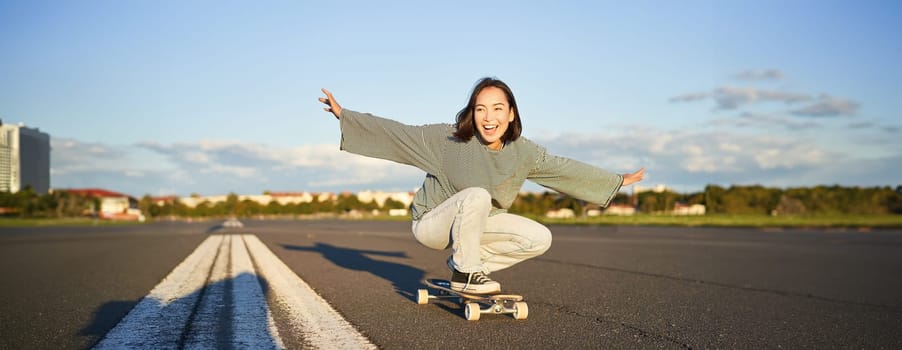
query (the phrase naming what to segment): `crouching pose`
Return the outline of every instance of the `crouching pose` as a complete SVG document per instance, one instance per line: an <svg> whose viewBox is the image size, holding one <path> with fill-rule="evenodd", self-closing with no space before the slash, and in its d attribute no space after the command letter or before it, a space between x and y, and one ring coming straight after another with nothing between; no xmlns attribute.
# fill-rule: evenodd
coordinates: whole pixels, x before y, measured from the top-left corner
<svg viewBox="0 0 902 350"><path fill-rule="evenodd" d="M644 167L631 174L615 174L578 161L550 154L541 146L521 136L522 122L513 93L505 82L492 78L483 78L476 84L465 107L457 113L455 124L438 124L418 126L405 125L395 121L342 108L330 92L323 88L324 97L318 98L340 122L342 150L361 155L389 160L414 166L426 172L426 178L411 204L413 236L423 245L440 251L451 247L452 255L446 260L451 273L451 288L463 292L481 294L501 292L501 284L489 278L489 274L542 254L550 247L552 236L548 228L530 219L507 212L525 181L530 180L543 186L579 199L607 206L621 187L640 181L644 176Z"/></svg>

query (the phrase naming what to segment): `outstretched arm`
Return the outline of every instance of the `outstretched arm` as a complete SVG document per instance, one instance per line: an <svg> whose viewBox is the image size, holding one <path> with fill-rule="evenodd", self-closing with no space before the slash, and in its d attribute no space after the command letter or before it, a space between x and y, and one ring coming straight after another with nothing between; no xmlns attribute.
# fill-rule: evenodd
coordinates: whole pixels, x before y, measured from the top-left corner
<svg viewBox="0 0 902 350"><path fill-rule="evenodd" d="M326 104L328 106L323 109L327 112L331 112L336 118L336 119L340 119L342 109L337 100L333 97L332 93L322 87L322 91L326 96L326 98L320 97L318 100L322 103Z"/></svg>
<svg viewBox="0 0 902 350"><path fill-rule="evenodd" d="M330 113L338 119L342 134L340 149L355 154L394 161L400 163L414 166L428 173L433 173L439 170L441 164L440 153L443 141L447 139L446 134L450 135L449 126L441 125L413 126L403 124L393 120L382 118L366 113L360 113L350 109L343 109L329 90L321 89L325 97L319 97L318 101L326 105L324 110Z"/></svg>
<svg viewBox="0 0 902 350"><path fill-rule="evenodd" d="M633 173L626 174L622 174L623 180L622 186L626 186L643 180L645 173L645 168L643 167L637 171Z"/></svg>
<svg viewBox="0 0 902 350"><path fill-rule="evenodd" d="M526 178L540 185L585 201L596 203L604 207L608 206L621 187L635 183L643 179L645 172L644 167L633 173L623 174L616 174L579 161L549 154L542 146L538 146L538 156L535 168L531 170Z"/></svg>

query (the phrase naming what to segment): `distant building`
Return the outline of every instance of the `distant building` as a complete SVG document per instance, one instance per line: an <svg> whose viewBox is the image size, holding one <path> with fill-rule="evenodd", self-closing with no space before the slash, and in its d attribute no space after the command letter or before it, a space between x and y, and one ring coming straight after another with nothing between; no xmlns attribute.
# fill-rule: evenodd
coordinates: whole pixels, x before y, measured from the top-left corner
<svg viewBox="0 0 902 350"><path fill-rule="evenodd" d="M313 195L307 192L272 192L269 194L273 200L277 202L281 205L292 204L309 203L313 201Z"/></svg>
<svg viewBox="0 0 902 350"><path fill-rule="evenodd" d="M390 216L407 216L408 214L408 210L406 209L390 209L388 212Z"/></svg>
<svg viewBox="0 0 902 350"><path fill-rule="evenodd" d="M168 196L162 196L152 197L151 200L155 205L162 206L168 204L172 205L173 204L180 199L176 196L172 195Z"/></svg>
<svg viewBox="0 0 902 350"><path fill-rule="evenodd" d="M237 195L238 202L248 200L264 206L269 204L275 202L281 205L294 204L309 203L313 201L315 197L328 200L333 200L338 197L331 193L324 193L316 195L308 192L268 192L267 194L259 195ZM227 201L229 195L201 196L193 195L192 196L178 198L181 203L190 208L195 208L200 204L206 202L212 205Z"/></svg>
<svg viewBox="0 0 902 350"><path fill-rule="evenodd" d="M630 216L635 215L636 209L634 206L621 204L612 204L603 211L605 215Z"/></svg>
<svg viewBox="0 0 902 350"><path fill-rule="evenodd" d="M574 218L575 214L573 210L569 208L560 208L562 209L552 210L546 212L546 217L550 218L567 219Z"/></svg>
<svg viewBox="0 0 902 350"><path fill-rule="evenodd" d="M672 215L705 215L706 209L705 205L699 204L694 204L690 205L681 203L676 203L673 210Z"/></svg>
<svg viewBox="0 0 902 350"><path fill-rule="evenodd" d="M145 218L143 214L137 207L138 201L136 198L129 195L103 189L93 188L85 189L70 189L60 190L71 193L98 199L100 206L97 213L98 217L103 219L120 220L132 220L144 222Z"/></svg>
<svg viewBox="0 0 902 350"><path fill-rule="evenodd" d="M314 195L318 202L323 203L323 202L332 201L336 200L338 197L336 194L328 192L325 192Z"/></svg>
<svg viewBox="0 0 902 350"><path fill-rule="evenodd" d="M0 120L0 191L14 193L20 191L29 185L37 194L47 194L50 188L50 136L46 133L20 125L3 125Z"/></svg>
<svg viewBox="0 0 902 350"><path fill-rule="evenodd" d="M362 203L368 203L374 201L379 207L383 207L388 198L401 203L406 207L409 207L413 201L414 194L410 192L394 192L372 191L365 191L357 192L357 199Z"/></svg>

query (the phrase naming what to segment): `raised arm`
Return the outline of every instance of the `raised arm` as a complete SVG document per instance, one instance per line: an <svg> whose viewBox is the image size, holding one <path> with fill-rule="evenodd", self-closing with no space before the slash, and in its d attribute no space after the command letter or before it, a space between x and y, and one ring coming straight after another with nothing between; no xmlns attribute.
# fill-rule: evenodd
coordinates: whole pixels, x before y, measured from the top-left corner
<svg viewBox="0 0 902 350"><path fill-rule="evenodd" d="M340 149L348 152L370 157L383 159L414 166L428 173L437 173L441 165L441 148L451 131L448 125L436 125L414 126L408 125L389 119L378 117L371 114L358 112L341 107L330 91L322 89L325 96L318 99L321 103L328 105L323 110L331 113L339 120L342 134Z"/></svg>

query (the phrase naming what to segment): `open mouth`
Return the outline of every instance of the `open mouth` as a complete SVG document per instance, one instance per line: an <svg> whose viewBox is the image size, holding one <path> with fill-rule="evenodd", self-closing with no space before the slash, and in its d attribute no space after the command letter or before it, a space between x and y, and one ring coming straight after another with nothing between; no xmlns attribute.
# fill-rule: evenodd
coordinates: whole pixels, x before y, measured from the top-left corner
<svg viewBox="0 0 902 350"><path fill-rule="evenodd" d="M498 127L497 125L484 125L482 126L483 132L483 134L487 136L491 136L497 131Z"/></svg>

